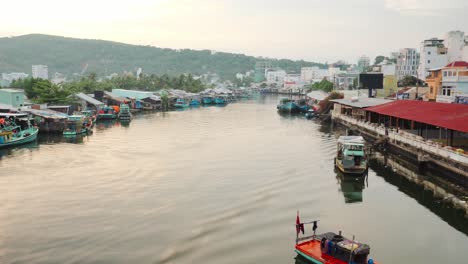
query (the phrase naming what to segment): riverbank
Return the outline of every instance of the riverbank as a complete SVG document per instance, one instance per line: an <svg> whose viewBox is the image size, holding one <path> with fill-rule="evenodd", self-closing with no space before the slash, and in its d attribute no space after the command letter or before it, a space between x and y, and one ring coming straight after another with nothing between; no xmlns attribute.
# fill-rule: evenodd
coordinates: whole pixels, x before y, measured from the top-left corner
<svg viewBox="0 0 468 264"><path fill-rule="evenodd" d="M451 181L456 184L468 189L468 156L451 150L438 147L418 138L411 134L401 131L392 130L337 113L332 111L332 119L334 123L341 125L358 133L365 137L372 145L381 149L403 157L410 163L417 167L418 171L423 174L430 173Z"/></svg>

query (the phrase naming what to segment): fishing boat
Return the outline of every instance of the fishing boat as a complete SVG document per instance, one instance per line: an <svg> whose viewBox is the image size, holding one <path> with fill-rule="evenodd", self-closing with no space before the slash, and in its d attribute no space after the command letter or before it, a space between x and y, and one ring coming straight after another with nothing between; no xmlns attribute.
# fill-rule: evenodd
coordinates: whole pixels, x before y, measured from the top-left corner
<svg viewBox="0 0 468 264"><path fill-rule="evenodd" d="M174 106L176 107L174 108L187 108L189 105L184 98L177 98Z"/></svg>
<svg viewBox="0 0 468 264"><path fill-rule="evenodd" d="M335 165L339 171L340 171L345 175L349 174L360 175L364 175L368 168L367 156L365 149L365 139L361 136L342 136L338 138L337 149L337 156L335 159Z"/></svg>
<svg viewBox="0 0 468 264"><path fill-rule="evenodd" d="M300 222L299 214L298 212L296 220L296 239L295 252L309 263L320 264L378 264L371 258L369 258L370 250L369 245L355 240L354 235L352 240L342 236L341 231L337 234L332 232L317 235L315 234L318 227L318 220L304 223ZM299 235L300 233L304 234L304 226L308 224L312 224L313 235L300 238Z"/></svg>
<svg viewBox="0 0 468 264"><path fill-rule="evenodd" d="M31 142L37 139L38 131L39 131L37 127L32 126L28 115L19 113L18 114L2 113L0 116L0 148L18 145L26 143Z"/></svg>
<svg viewBox="0 0 468 264"><path fill-rule="evenodd" d="M313 118L318 117L318 113L313 109L312 108L310 109L305 113L305 117L308 119L312 119Z"/></svg>
<svg viewBox="0 0 468 264"><path fill-rule="evenodd" d="M226 104L226 99L222 96L219 96L215 97L215 101L214 99L215 104L219 105L223 105Z"/></svg>
<svg viewBox="0 0 468 264"><path fill-rule="evenodd" d="M299 112L299 108L293 99L284 98L282 99L281 99L279 104L277 106L278 111L284 113L295 113Z"/></svg>
<svg viewBox="0 0 468 264"><path fill-rule="evenodd" d="M97 120L110 120L115 119L117 118L117 114L116 110L113 107L105 106L103 108L98 111L97 116Z"/></svg>
<svg viewBox="0 0 468 264"><path fill-rule="evenodd" d="M190 106L199 106L200 104L200 100L196 98L192 98L190 102Z"/></svg>
<svg viewBox="0 0 468 264"><path fill-rule="evenodd" d="M304 99L298 99L300 100L296 100L295 102L298 108L298 111L301 113L306 113L310 108L310 106L308 105L306 100Z"/></svg>
<svg viewBox="0 0 468 264"><path fill-rule="evenodd" d="M65 136L74 136L82 134L86 134L90 128L91 124L85 121L87 121L85 116L81 115L72 115L68 117L68 118L65 122L65 128L63 132L64 137Z"/></svg>
<svg viewBox="0 0 468 264"><path fill-rule="evenodd" d="M130 121L132 117L132 116L129 105L127 104L121 104L120 107L118 117L120 121Z"/></svg>
<svg viewBox="0 0 468 264"><path fill-rule="evenodd" d="M212 97L208 96L204 96L203 98L202 96L202 104L205 105L210 105L214 103L214 101Z"/></svg>
<svg viewBox="0 0 468 264"><path fill-rule="evenodd" d="M96 121L96 116L94 112L95 111L89 110L83 110L85 111L81 111L81 114L87 117L88 119L89 117L94 124Z"/></svg>

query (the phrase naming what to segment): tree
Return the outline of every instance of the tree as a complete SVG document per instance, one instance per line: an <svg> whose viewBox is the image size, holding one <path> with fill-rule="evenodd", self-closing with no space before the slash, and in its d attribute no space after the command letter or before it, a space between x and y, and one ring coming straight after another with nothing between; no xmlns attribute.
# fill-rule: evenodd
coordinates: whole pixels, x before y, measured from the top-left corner
<svg viewBox="0 0 468 264"><path fill-rule="evenodd" d="M375 60L374 65L377 65L384 61L386 58L385 56L379 55L380 56L376 56Z"/></svg>
<svg viewBox="0 0 468 264"><path fill-rule="evenodd" d="M321 90L327 92L327 93L332 91L334 87L334 85L333 83L329 81L324 78L323 80L319 82L314 83L309 87L313 90Z"/></svg>
<svg viewBox="0 0 468 264"><path fill-rule="evenodd" d="M419 79L414 76L407 75L403 77L403 78L399 83L400 86L413 86L417 84Z"/></svg>

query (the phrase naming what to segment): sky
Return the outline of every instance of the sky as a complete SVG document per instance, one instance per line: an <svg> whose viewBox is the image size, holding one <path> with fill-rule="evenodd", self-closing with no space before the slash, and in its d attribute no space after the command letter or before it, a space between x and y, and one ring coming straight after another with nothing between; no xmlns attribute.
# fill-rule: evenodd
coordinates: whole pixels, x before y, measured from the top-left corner
<svg viewBox="0 0 468 264"><path fill-rule="evenodd" d="M14 0L2 1L2 13L0 17L0 36L5 37L36 33L82 38L110 40L127 43L178 49L186 48L195 49L206 49L274 58L287 58L330 63L340 59L354 64L362 54L372 58L378 55L388 55L393 51L407 47L419 48L421 40L433 37L442 38L449 30L459 30L468 32L468 0L206 0Z"/></svg>

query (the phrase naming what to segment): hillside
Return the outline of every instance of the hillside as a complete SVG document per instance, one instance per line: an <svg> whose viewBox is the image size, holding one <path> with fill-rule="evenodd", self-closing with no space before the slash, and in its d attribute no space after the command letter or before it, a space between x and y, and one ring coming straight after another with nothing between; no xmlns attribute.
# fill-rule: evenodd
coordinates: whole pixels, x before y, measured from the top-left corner
<svg viewBox="0 0 468 264"><path fill-rule="evenodd" d="M59 72L69 75L82 72L84 65L88 64L87 73L94 72L101 76L110 74L114 72L121 73L125 71L134 71L137 67L141 67L145 73L177 75L183 73L191 73L196 75L208 72L218 73L224 79L232 79L237 72L244 72L253 69L256 61L261 59L246 55L218 52L213 54L208 50L192 50L188 49L180 50L165 49L147 46L132 45L108 41L70 38L55 36L35 34L26 35L8 38L0 38L0 72L20 72L31 73L31 64L44 64L49 66L49 75ZM299 71L301 66L326 66L321 64L302 61L268 59L274 65L290 71Z"/></svg>

